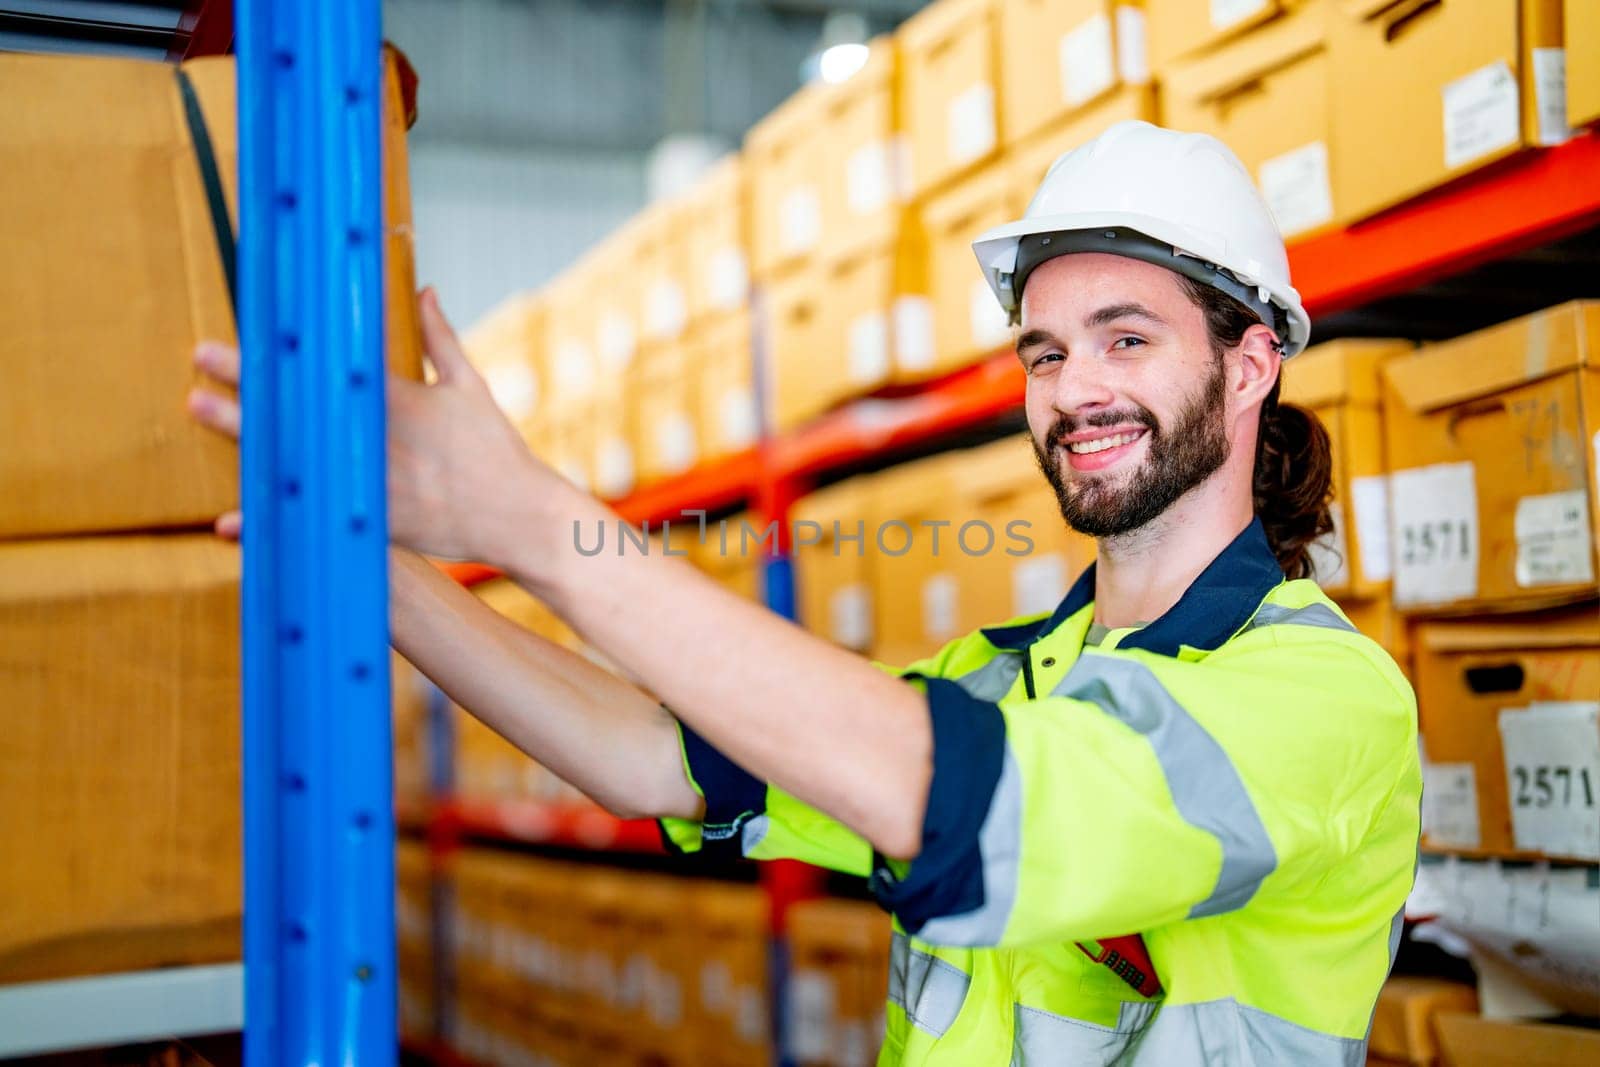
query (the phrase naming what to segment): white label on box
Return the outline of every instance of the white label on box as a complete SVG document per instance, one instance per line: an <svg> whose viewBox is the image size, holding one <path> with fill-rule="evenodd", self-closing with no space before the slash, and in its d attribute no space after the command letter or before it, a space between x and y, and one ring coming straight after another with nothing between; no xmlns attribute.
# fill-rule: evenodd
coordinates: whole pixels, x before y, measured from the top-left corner
<svg viewBox="0 0 1600 1067"><path fill-rule="evenodd" d="M844 647L855 649L865 649L872 641L871 601L867 588L858 582L835 589L829 597L829 633L833 640Z"/></svg>
<svg viewBox="0 0 1600 1067"><path fill-rule="evenodd" d="M1400 604L1441 603L1475 596L1478 589L1479 540L1475 470L1470 461L1397 471L1391 475L1391 508L1394 558L1394 598Z"/></svg>
<svg viewBox="0 0 1600 1067"><path fill-rule="evenodd" d="M1564 48L1532 48L1532 71L1539 131L1538 143L1546 146L1559 144L1571 138L1572 132L1567 120L1566 55Z"/></svg>
<svg viewBox="0 0 1600 1067"><path fill-rule="evenodd" d="M779 246L782 253L789 255L806 252L815 246L819 239L821 227L821 208L816 188L808 185L791 188L781 201L779 212Z"/></svg>
<svg viewBox="0 0 1600 1067"><path fill-rule="evenodd" d="M748 291L748 272L746 260L742 250L735 246L723 246L712 254L707 267L708 281L707 289L711 304L718 309L727 309L741 306L745 301Z"/></svg>
<svg viewBox="0 0 1600 1067"><path fill-rule="evenodd" d="M659 340L672 340L681 334L686 324L687 316L686 304L681 287L670 279L659 279L651 286L648 298L648 327L652 336Z"/></svg>
<svg viewBox="0 0 1600 1067"><path fill-rule="evenodd" d="M1091 17L1061 37L1058 48L1058 64L1063 101L1070 106L1078 106L1103 93L1115 83L1114 57L1111 19L1103 12Z"/></svg>
<svg viewBox="0 0 1600 1067"><path fill-rule="evenodd" d="M1498 61L1446 84L1443 88L1445 167L1452 170L1499 150L1516 145L1520 137L1520 113L1517 80L1505 61Z"/></svg>
<svg viewBox="0 0 1600 1067"><path fill-rule="evenodd" d="M1350 500L1358 543L1359 561L1363 577L1370 581L1384 581L1390 578L1392 570L1390 545L1389 480L1387 474L1351 479Z"/></svg>
<svg viewBox="0 0 1600 1067"><path fill-rule="evenodd" d="M875 1050L867 1034L865 1021L858 1019L841 1019L837 1031L834 1052L835 1061L842 1067L871 1067Z"/></svg>
<svg viewBox="0 0 1600 1067"><path fill-rule="evenodd" d="M619 437L608 437L597 447L595 474L596 488L602 497L615 498L624 495L632 488L634 480L633 456L626 440Z"/></svg>
<svg viewBox="0 0 1600 1067"><path fill-rule="evenodd" d="M694 462L697 450L693 423L682 411L667 413L657 425L656 446L662 458L664 467L672 474L688 469Z"/></svg>
<svg viewBox="0 0 1600 1067"><path fill-rule="evenodd" d="M941 640L956 636L959 617L958 583L954 575L943 573L927 576L922 585L922 614L924 635L932 639Z"/></svg>
<svg viewBox="0 0 1600 1067"><path fill-rule="evenodd" d="M520 362L493 364L483 373L490 391L497 405L513 420L520 421L532 415L538 399L538 383L530 367Z"/></svg>
<svg viewBox="0 0 1600 1067"><path fill-rule="evenodd" d="M973 85L953 98L949 104L947 118L947 148L949 161L960 164L982 157L994 148L996 141L995 102L993 86L985 82Z"/></svg>
<svg viewBox="0 0 1600 1067"><path fill-rule="evenodd" d="M1514 522L1517 551L1515 574L1518 586L1529 587L1541 585L1591 582L1594 577L1588 493L1581 490L1523 497L1518 500Z"/></svg>
<svg viewBox="0 0 1600 1067"><path fill-rule="evenodd" d="M1308 549L1315 579L1323 588L1334 589L1345 587L1350 581L1348 541L1345 532L1345 524L1342 505L1335 500L1329 506L1333 527L1331 531L1311 543Z"/></svg>
<svg viewBox="0 0 1600 1067"><path fill-rule="evenodd" d="M605 310L601 315L598 330L597 345L602 362L610 369L625 368L631 361L635 352L636 340L633 327L626 315L615 310Z"/></svg>
<svg viewBox="0 0 1600 1067"><path fill-rule="evenodd" d="M859 316L852 321L849 328L848 368L851 382L860 385L876 384L888 376L890 365L889 335L887 317L882 311L876 311Z"/></svg>
<svg viewBox="0 0 1600 1067"><path fill-rule="evenodd" d="M556 378L560 391L571 394L585 394L593 387L595 375L594 362L589 350L579 342L568 340L558 346L555 359Z"/></svg>
<svg viewBox="0 0 1600 1067"><path fill-rule="evenodd" d="M735 1030L743 1041L752 1043L764 1040L768 1032L766 1001L761 991L751 986L741 986L737 993L735 1013Z"/></svg>
<svg viewBox="0 0 1600 1067"><path fill-rule="evenodd" d="M1210 0L1210 22L1214 30L1224 30L1261 11L1267 6L1268 0Z"/></svg>
<svg viewBox="0 0 1600 1067"><path fill-rule="evenodd" d="M1423 764L1422 830L1433 845L1450 847L1477 848L1481 843L1474 764L1469 763Z"/></svg>
<svg viewBox="0 0 1600 1067"><path fill-rule="evenodd" d="M759 420L756 400L753 390L742 386L725 391L720 398L718 416L723 446L730 448L741 448L753 443L757 437Z"/></svg>
<svg viewBox="0 0 1600 1067"><path fill-rule="evenodd" d="M1142 8L1126 5L1120 5L1115 8L1116 24L1116 43L1118 71L1122 81L1132 85L1146 84L1150 79L1145 16Z"/></svg>
<svg viewBox="0 0 1600 1067"><path fill-rule="evenodd" d="M859 147L848 157L846 177L848 207L854 215L868 215L880 210L889 204L894 194L894 185L889 145L880 140Z"/></svg>
<svg viewBox="0 0 1600 1067"><path fill-rule="evenodd" d="M1260 164L1259 181L1264 198L1285 237L1328 223L1333 219L1333 210L1327 148L1324 142L1316 141L1264 161Z"/></svg>
<svg viewBox="0 0 1600 1067"><path fill-rule="evenodd" d="M896 202L908 202L912 197L912 150L909 136L903 133L897 133L890 138L890 152L891 174Z"/></svg>
<svg viewBox="0 0 1600 1067"><path fill-rule="evenodd" d="M1568 702L1560 703L1535 703L1524 710L1504 709L1498 714L1505 764L1507 790L1516 847L1564 857L1600 860L1600 702Z"/></svg>
<svg viewBox="0 0 1600 1067"><path fill-rule="evenodd" d="M1067 562L1060 553L1043 553L1018 560L1012 570L1012 611L1014 615L1030 615L1052 612L1065 594L1068 585Z"/></svg>
<svg viewBox="0 0 1600 1067"><path fill-rule="evenodd" d="M1008 314L1002 307L985 279L980 275L971 281L969 291L969 324L972 344L985 351L1006 345L1010 340L1010 326Z"/></svg>
<svg viewBox="0 0 1600 1067"><path fill-rule="evenodd" d="M919 371L932 366L935 359L933 313L932 303L929 298L920 296L902 296L895 300L892 310L894 329L894 359L901 369Z"/></svg>
<svg viewBox="0 0 1600 1067"><path fill-rule="evenodd" d="M825 972L809 969L792 971L789 982L791 1052L796 1060L824 1062L831 1059L837 995L833 979Z"/></svg>

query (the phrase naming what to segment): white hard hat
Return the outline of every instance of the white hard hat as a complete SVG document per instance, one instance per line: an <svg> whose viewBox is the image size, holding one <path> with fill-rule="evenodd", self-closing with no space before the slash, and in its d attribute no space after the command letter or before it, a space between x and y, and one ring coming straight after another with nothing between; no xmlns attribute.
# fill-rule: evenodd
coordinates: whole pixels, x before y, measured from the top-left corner
<svg viewBox="0 0 1600 1067"><path fill-rule="evenodd" d="M1311 323L1290 280L1286 250L1272 216L1243 165L1225 145L1210 135L1170 131L1141 121L1124 121L1054 161L1022 219L987 231L972 245L986 278L1004 310L1016 321L1027 274L1047 259L1074 252L1104 252L1152 262L1216 288L1242 301L1277 331L1285 359L1306 348Z"/></svg>

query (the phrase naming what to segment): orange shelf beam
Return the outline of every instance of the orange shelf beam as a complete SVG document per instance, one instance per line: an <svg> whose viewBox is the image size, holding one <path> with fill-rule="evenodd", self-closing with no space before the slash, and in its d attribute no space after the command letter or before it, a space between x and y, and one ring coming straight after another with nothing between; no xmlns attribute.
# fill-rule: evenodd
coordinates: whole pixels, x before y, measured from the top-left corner
<svg viewBox="0 0 1600 1067"><path fill-rule="evenodd" d="M656 824L649 820L620 820L594 805L581 803L549 804L527 801L482 801L457 798L442 802L435 811L436 825L461 836L500 839L599 852L658 853L665 852Z"/></svg>

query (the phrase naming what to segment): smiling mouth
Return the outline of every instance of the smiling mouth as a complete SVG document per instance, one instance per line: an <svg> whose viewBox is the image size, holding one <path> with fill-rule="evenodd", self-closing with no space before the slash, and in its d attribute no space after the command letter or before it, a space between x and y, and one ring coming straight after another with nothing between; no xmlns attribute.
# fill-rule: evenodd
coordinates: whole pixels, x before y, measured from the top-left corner
<svg viewBox="0 0 1600 1067"><path fill-rule="evenodd" d="M1089 440L1065 443L1064 447L1073 455L1090 455L1135 442L1147 432L1142 429Z"/></svg>

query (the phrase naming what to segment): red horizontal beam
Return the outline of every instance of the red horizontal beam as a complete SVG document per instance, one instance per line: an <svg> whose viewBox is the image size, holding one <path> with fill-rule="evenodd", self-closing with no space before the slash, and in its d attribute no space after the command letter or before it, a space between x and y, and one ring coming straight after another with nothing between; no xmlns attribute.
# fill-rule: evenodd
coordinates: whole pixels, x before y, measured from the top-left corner
<svg viewBox="0 0 1600 1067"><path fill-rule="evenodd" d="M1313 317L1362 305L1568 235L1600 221L1600 137L1591 131L1559 146L1531 151L1365 222L1292 245L1289 250L1291 275Z"/></svg>
<svg viewBox="0 0 1600 1067"><path fill-rule="evenodd" d="M685 509L715 509L735 504L754 496L760 468L756 450L750 449L695 468L681 475L646 486L613 503L613 507L625 521L637 524L675 518Z"/></svg>
<svg viewBox="0 0 1600 1067"><path fill-rule="evenodd" d="M656 824L649 820L620 820L591 803L549 804L530 801L486 801L457 798L439 804L435 818L445 827L461 835L493 838L601 852L660 853L665 851Z"/></svg>

